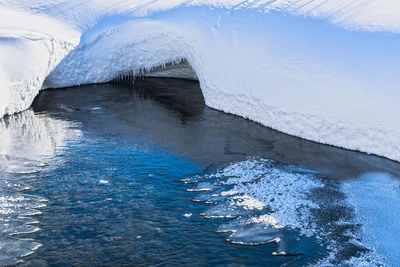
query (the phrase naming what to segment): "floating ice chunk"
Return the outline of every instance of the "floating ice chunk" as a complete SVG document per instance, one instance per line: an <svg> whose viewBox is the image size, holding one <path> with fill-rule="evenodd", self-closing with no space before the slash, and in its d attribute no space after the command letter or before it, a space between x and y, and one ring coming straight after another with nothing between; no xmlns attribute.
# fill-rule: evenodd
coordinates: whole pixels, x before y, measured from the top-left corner
<svg viewBox="0 0 400 267"><path fill-rule="evenodd" d="M233 195L238 194L238 192L234 190L227 190L229 191L225 191L220 194L222 196L229 196Z"/></svg>
<svg viewBox="0 0 400 267"><path fill-rule="evenodd" d="M213 185L209 183L199 183L196 187L188 189L186 190L189 192L195 192L208 191L212 191L213 189Z"/></svg>
<svg viewBox="0 0 400 267"><path fill-rule="evenodd" d="M277 237L278 235L277 231L266 229L259 224L250 224L252 225L247 225L239 227L236 231L232 232L227 240L232 243L236 244L251 245L259 245L266 244L274 242L278 242L281 240Z"/></svg>
<svg viewBox="0 0 400 267"><path fill-rule="evenodd" d="M280 251L282 252L273 252L272 255L275 256L287 256L288 254L284 251Z"/></svg>
<svg viewBox="0 0 400 267"><path fill-rule="evenodd" d="M232 203L227 203L221 202L214 206L201 213L201 215L207 218L233 218L246 215L250 213L250 210L247 210L239 206L234 206L230 204Z"/></svg>

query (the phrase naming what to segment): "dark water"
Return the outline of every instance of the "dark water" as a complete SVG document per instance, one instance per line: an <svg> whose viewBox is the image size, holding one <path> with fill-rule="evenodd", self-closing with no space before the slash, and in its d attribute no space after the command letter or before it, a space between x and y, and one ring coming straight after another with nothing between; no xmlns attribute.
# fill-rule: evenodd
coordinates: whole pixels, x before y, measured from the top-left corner
<svg viewBox="0 0 400 267"><path fill-rule="evenodd" d="M352 181L361 181L364 174L372 174L397 186L400 169L399 164L380 158L313 143L279 133L247 120L220 112L206 107L198 84L194 81L154 78L136 81L135 85L125 84L105 84L44 91L35 100L32 110L2 120L2 190L1 207L0 264L14 264L44 266L116 266L120 265L141 266L156 265L299 266L314 264L352 265L359 260L371 265L383 263L387 246L369 242L363 235L363 213L357 213L358 201L368 190L355 191L358 195L349 195L347 188L352 188ZM398 206L398 191L396 187L391 202ZM373 248L378 248L379 256L369 253ZM398 217L392 218L385 213L387 220L400 221ZM360 187L371 184L367 181L355 186ZM387 236L387 231L382 230L379 236Z"/></svg>

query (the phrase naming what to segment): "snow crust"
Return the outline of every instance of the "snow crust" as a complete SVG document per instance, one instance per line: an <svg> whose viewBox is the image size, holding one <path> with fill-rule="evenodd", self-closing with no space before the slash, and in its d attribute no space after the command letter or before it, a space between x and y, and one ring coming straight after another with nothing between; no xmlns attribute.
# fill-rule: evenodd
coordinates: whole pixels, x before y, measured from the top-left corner
<svg viewBox="0 0 400 267"><path fill-rule="evenodd" d="M1 0L0 5L1 24L0 31L0 116L21 111L28 107L41 88L60 87L106 82L124 75L142 75L162 66L187 60L198 77L207 106L244 117L283 132L314 141L383 156L400 162L400 106L398 100L400 96L400 18L400 3L394 0L368 1L342 0L280 0L274 1L258 0L240 1L236 0L108 1L23 0L19 1Z"/></svg>
<svg viewBox="0 0 400 267"><path fill-rule="evenodd" d="M308 194L314 189L323 187L323 184L311 175L288 172L274 166L274 162L262 159L248 159L250 160L231 164L221 171L217 176L230 177L222 184L229 185L233 185L233 191L240 195L238 196L231 196L230 200L241 198L244 201L230 201L230 205L242 207L245 209L261 209L268 206L271 212L250 220L253 222L260 223L265 219L278 228L287 227L300 230L302 234L310 236L316 232L310 218L310 209L319 209L318 205L308 198ZM211 175L207 178L212 178L216 175Z"/></svg>

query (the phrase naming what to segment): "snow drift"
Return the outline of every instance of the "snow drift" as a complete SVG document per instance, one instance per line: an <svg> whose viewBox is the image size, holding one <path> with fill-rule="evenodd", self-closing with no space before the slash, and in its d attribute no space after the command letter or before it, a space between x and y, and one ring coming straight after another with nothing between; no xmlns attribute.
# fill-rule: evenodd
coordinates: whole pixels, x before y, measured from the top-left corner
<svg viewBox="0 0 400 267"><path fill-rule="evenodd" d="M323 143L374 154L400 161L400 78L398 74L400 70L400 4L393 0L376 1L336 0L322 0L304 1L300 0L250 1L221 0L193 1L174 0L170 1L66 1L30 0L14 1L2 0L0 4L0 79L1 83L0 116L27 109L41 88L59 87L106 82L123 75L141 75L161 66L186 60L195 71L208 106L247 118L288 134Z"/></svg>

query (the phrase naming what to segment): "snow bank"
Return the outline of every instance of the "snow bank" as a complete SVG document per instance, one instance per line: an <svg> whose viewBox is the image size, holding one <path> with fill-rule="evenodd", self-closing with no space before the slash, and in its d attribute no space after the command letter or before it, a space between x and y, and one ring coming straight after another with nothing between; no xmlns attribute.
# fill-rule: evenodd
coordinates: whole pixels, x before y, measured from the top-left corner
<svg viewBox="0 0 400 267"><path fill-rule="evenodd" d="M79 33L73 30L62 23L45 15L40 16L17 10L0 6L0 15L1 19L0 30L0 80L1 84L0 91L0 116L16 113L28 108L39 91L45 78L50 72L60 61L79 41Z"/></svg>
<svg viewBox="0 0 400 267"><path fill-rule="evenodd" d="M16 19L11 15L6 16L12 24L0 29L0 75L2 82L0 108L0 116L13 113L27 108L43 83L45 88L105 82L122 75L140 75L165 64L187 60L197 75L208 106L244 117L280 131L314 141L379 155L400 161L400 106L397 101L400 97L400 49L400 18L400 4L393 0L373 1L331 0L297 1L293 0L261 1L210 0L204 1L148 1L67 1L23 0L16 3L2 0L0 4L2 12L24 14L24 19ZM35 34L35 38L27 38L26 30ZM12 6L22 11L10 11ZM36 23L26 23L29 19Z"/></svg>

